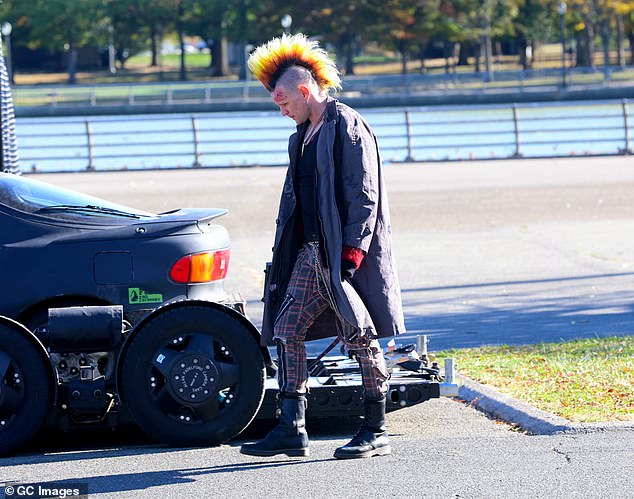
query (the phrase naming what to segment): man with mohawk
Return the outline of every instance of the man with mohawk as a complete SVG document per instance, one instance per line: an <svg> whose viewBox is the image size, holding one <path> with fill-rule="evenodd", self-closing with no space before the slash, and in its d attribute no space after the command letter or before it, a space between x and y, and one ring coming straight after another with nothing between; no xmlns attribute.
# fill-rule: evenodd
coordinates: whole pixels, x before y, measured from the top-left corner
<svg viewBox="0 0 634 499"><path fill-rule="evenodd" d="M241 453L258 456L309 456L308 438L305 428L305 417L308 374L304 341L337 335L361 366L364 394L364 420L360 429L350 442L335 450L335 458L358 458L391 453L385 422L386 395L389 375L378 339L405 331L399 283L392 250L389 214L377 141L371 128L359 113L329 96L329 90L341 88L339 72L326 52L302 33L274 39L256 49L249 59L248 66L269 92L283 114L297 122L297 131L289 140L290 162L280 202L272 261L265 283L262 343L277 345L281 416L279 424L262 440L241 446Z"/></svg>

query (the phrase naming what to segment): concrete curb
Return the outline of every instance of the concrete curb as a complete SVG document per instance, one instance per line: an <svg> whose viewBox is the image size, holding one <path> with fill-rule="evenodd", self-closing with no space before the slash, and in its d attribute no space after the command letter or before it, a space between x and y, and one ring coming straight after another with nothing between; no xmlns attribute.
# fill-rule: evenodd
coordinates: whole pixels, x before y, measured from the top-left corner
<svg viewBox="0 0 634 499"><path fill-rule="evenodd" d="M462 375L457 375L462 383L458 392L459 397L468 402L473 406L495 418L516 426L532 435L551 435L563 433L586 433L619 430L634 431L634 422L586 423L573 423L563 418L533 407L498 391L488 386L483 385Z"/></svg>

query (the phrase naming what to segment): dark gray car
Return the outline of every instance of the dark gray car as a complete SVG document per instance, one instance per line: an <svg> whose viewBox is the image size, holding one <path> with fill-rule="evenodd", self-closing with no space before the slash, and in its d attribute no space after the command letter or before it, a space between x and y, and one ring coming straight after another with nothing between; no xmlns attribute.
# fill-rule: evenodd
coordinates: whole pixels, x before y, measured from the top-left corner
<svg viewBox="0 0 634 499"><path fill-rule="evenodd" d="M227 212L221 209L183 209L157 215L151 214L57 187L27 177L0 173L0 272L6 285L0 289L0 315L11 317L28 326L37 327L51 306L92 305L123 305L125 318L134 325L147 313L166 301L187 298L221 302L227 298L222 284L228 269L230 253L228 232L214 220Z"/></svg>
<svg viewBox="0 0 634 499"><path fill-rule="evenodd" d="M223 286L229 263L230 245L227 230L215 221L226 209L179 209L157 215L114 204L18 175L0 173L0 410L0 454L25 442L43 425L66 429L91 425L111 427L133 421L154 438L172 445L209 445L226 441L241 432L253 420L264 397L265 365L271 363L268 351L259 346L259 333L246 317L241 301L229 300Z"/></svg>

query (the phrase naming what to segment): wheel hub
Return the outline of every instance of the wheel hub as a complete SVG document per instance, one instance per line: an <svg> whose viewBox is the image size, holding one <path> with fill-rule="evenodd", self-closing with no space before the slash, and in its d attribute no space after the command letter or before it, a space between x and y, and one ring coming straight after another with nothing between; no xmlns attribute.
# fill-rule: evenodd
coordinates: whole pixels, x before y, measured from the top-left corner
<svg viewBox="0 0 634 499"><path fill-rule="evenodd" d="M220 385L219 372L217 368L210 358L201 354L185 354L176 359L170 371L169 378L169 386L175 397L189 405L197 405L207 402L215 396Z"/></svg>

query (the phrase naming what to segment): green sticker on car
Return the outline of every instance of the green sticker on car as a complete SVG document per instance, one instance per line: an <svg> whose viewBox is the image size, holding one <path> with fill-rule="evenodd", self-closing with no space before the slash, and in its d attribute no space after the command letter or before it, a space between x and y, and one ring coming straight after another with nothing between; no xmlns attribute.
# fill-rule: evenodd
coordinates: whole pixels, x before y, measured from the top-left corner
<svg viewBox="0 0 634 499"><path fill-rule="evenodd" d="M129 303L132 304L163 303L163 295L159 293L149 293L142 289L138 288L128 288Z"/></svg>

